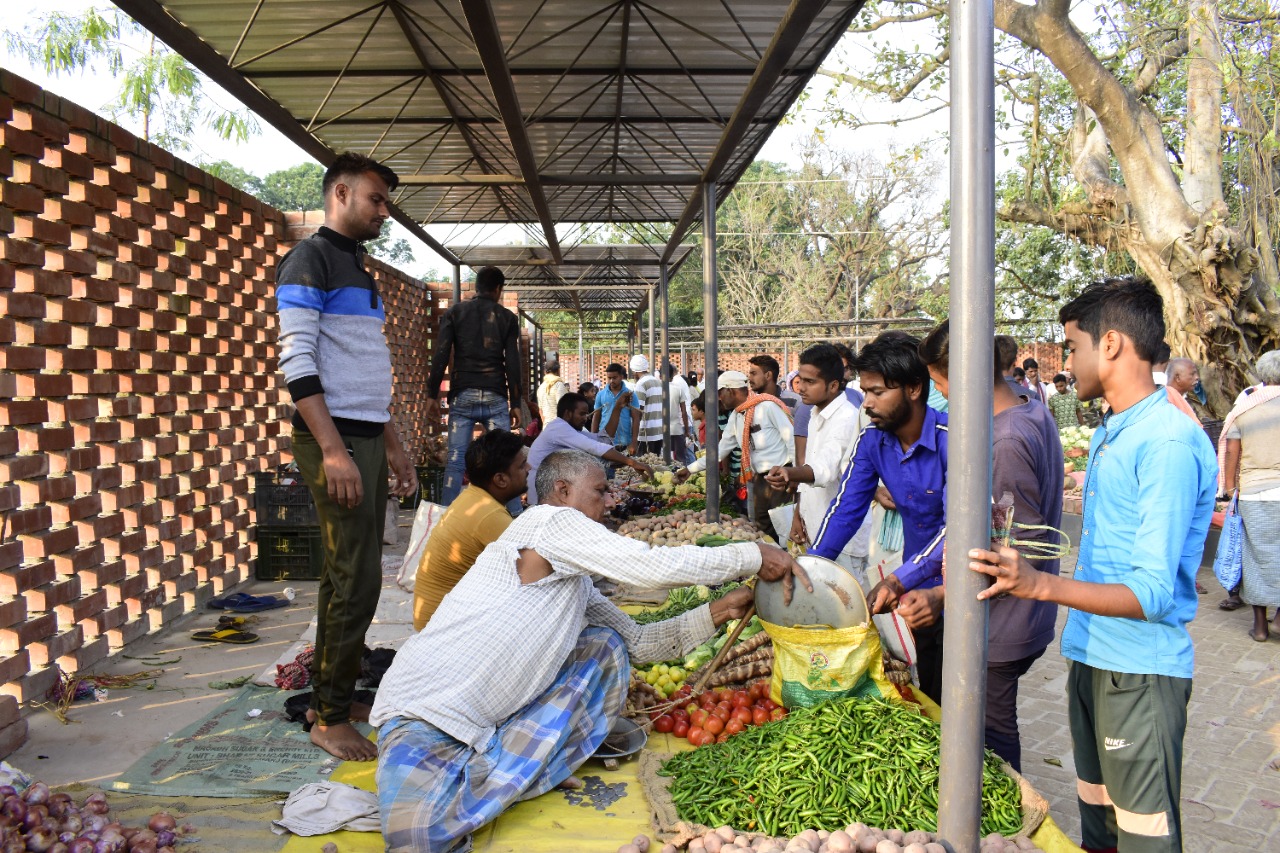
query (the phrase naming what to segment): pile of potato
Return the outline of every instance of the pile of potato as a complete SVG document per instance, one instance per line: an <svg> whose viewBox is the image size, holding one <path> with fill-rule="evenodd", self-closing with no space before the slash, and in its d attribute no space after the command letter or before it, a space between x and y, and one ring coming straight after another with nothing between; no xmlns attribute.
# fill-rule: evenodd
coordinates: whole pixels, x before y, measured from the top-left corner
<svg viewBox="0 0 1280 853"><path fill-rule="evenodd" d="M719 522L706 522L706 511L680 510L669 515L633 519L620 526L618 532L625 536L642 541L654 546L674 546L694 544L704 537L715 535L736 541L750 542L763 541L764 537L752 523L744 519L723 519Z"/></svg>

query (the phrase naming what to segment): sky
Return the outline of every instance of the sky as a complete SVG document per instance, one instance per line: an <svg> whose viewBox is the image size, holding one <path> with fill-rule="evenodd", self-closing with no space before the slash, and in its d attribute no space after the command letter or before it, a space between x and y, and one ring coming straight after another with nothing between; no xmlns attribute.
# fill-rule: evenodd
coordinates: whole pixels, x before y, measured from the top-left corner
<svg viewBox="0 0 1280 853"><path fill-rule="evenodd" d="M854 130L841 126L831 126L813 105L794 112L772 135L759 155L763 159L798 165L798 146L819 129L825 142L833 147L883 152L892 147L904 148L921 139L945 134L948 120L946 110L902 128L878 126ZM179 155L194 163L222 160L233 162L260 176L311 160L301 149L265 122L260 122L261 133L245 143L227 142L209 131L194 142L193 149ZM13 54L4 40L0 40L0 64L54 93L100 113L113 100L119 86L108 74L48 76L40 67L32 67L25 56ZM79 13L92 6L104 9L109 4L88 0L5 0L0 6L0 30L19 31L36 16L52 12ZM421 277L446 268L434 252L393 221L393 234L410 240L416 259L405 271ZM490 228L483 230L484 242L515 243L524 240L524 231L514 227ZM850 35L835 49L842 59L855 66L868 48ZM455 228L428 228L429 233L448 242L474 242L479 236L460 232ZM209 97L223 107L239 107L237 99L207 80L204 87ZM831 81L820 77L810 83L808 105L820 104ZM895 114L880 101L876 106L877 114L888 118ZM140 132L139 123L119 122L131 131ZM939 158L946 156L940 145L933 149Z"/></svg>

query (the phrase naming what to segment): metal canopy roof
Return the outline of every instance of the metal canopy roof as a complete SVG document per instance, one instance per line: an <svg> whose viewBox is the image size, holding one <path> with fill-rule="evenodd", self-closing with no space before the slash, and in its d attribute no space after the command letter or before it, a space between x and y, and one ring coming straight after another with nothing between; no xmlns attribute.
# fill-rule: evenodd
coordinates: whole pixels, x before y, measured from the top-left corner
<svg viewBox="0 0 1280 853"><path fill-rule="evenodd" d="M324 164L341 150L359 150L386 162L402 176L396 218L453 264L462 261L416 224L509 222L527 224L555 260L563 253L555 227L562 222L675 222L664 256L666 260L702 213L698 185L715 181L719 199L737 181L865 0L707 0L541 0L116 0L116 4Z"/></svg>
<svg viewBox="0 0 1280 853"><path fill-rule="evenodd" d="M587 244L564 249L558 264L546 248L507 245L467 248L467 262L473 268L496 266L502 269L506 278L506 289L520 293L520 307L527 311L565 311L588 312L617 311L638 312L647 305L649 290L660 282L663 245L623 244ZM688 258L693 247L679 245L668 267L668 276L673 275Z"/></svg>

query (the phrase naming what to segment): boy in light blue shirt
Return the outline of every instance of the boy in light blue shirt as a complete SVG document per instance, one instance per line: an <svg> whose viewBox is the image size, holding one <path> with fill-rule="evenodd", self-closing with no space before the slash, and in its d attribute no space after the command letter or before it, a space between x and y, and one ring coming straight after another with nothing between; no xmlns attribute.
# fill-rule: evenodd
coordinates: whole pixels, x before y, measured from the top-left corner
<svg viewBox="0 0 1280 853"><path fill-rule="evenodd" d="M1094 284L1059 311L1080 399L1105 398L1112 410L1093 437L1084 487L1084 512L1078 562L1073 580L1036 571L1012 549L970 551L970 567L996 579L980 598L1004 594L1069 606L1061 651L1069 660L1068 701L1085 851L1182 851L1179 801L1183 744L1193 668L1193 646L1187 627L1197 607L1195 583L1216 493L1217 459L1204 431L1179 413L1151 377L1151 361L1165 334L1162 299L1151 283L1128 278Z"/></svg>

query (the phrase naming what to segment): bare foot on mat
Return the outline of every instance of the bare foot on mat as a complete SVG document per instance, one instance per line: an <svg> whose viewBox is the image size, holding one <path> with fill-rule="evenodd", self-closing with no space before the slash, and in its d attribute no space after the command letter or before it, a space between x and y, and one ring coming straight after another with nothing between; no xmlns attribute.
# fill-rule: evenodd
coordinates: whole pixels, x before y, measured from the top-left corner
<svg viewBox="0 0 1280 853"><path fill-rule="evenodd" d="M314 725L310 733L310 738L313 744L325 750L336 757L348 761L371 761L377 758L377 746L363 736L348 722L332 726Z"/></svg>

